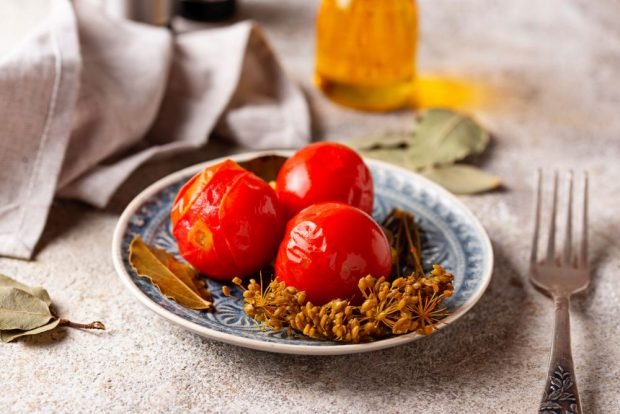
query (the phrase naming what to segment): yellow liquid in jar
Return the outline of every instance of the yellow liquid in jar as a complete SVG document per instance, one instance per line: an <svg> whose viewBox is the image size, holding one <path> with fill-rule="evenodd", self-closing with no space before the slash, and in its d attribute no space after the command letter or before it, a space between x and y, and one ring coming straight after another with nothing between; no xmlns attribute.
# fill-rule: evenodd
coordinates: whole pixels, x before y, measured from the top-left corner
<svg viewBox="0 0 620 414"><path fill-rule="evenodd" d="M381 111L396 109L410 104L414 92L416 47L417 41L417 8L414 0L323 0L318 11L317 22L315 83L329 98L343 105L359 109Z"/></svg>

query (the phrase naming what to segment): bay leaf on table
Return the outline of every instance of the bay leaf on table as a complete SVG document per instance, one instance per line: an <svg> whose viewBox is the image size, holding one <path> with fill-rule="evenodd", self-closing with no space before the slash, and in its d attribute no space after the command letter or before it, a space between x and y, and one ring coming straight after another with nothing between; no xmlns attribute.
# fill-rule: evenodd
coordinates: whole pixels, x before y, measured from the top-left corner
<svg viewBox="0 0 620 414"><path fill-rule="evenodd" d="M344 141L342 143L360 152L387 149L400 149L408 147L410 143L411 134L388 134L382 135L376 135L364 136Z"/></svg>
<svg viewBox="0 0 620 414"><path fill-rule="evenodd" d="M355 138L345 143L363 155L372 158L388 162L416 171L439 165L451 164L470 155L481 153L489 143L489 133L472 119L466 116L452 111L441 109L428 109L416 121L414 134L387 134L383 136L375 136Z"/></svg>
<svg viewBox="0 0 620 414"><path fill-rule="evenodd" d="M4 330L0 331L0 341L7 343L12 341L18 338L29 335L34 335L46 332L54 329L60 324L60 319L53 319L44 325L33 329L27 330L21 330L17 329L13 330Z"/></svg>
<svg viewBox="0 0 620 414"><path fill-rule="evenodd" d="M361 154L370 158L396 165L413 171L417 171L417 165L415 159L411 158L411 152L405 149L399 150L388 148L382 148L378 149L357 151Z"/></svg>
<svg viewBox="0 0 620 414"><path fill-rule="evenodd" d="M47 291L41 287L31 287L15 280L5 275L0 274L0 342L11 342L18 338L29 335L34 335L52 330L59 326L64 326L85 329L105 329L104 324L98 321L87 324L73 322L67 319L60 318L53 313L50 307L52 302Z"/></svg>
<svg viewBox="0 0 620 414"><path fill-rule="evenodd" d="M500 186L501 182L499 178L475 167L470 165L460 164L454 164L434 168L422 171L422 174L433 181L439 184L451 192L457 194L473 194L494 189Z"/></svg>
<svg viewBox="0 0 620 414"><path fill-rule="evenodd" d="M5 286L0 288L0 330L11 330L13 329L26 330L37 328L48 323L53 316L47 303L35 296L21 289L14 287Z"/></svg>
<svg viewBox="0 0 620 414"><path fill-rule="evenodd" d="M49 306L53 303L48 293L44 288L40 287L31 287L15 280L5 275L0 274L0 287L12 287L20 289L42 300Z"/></svg>
<svg viewBox="0 0 620 414"><path fill-rule="evenodd" d="M211 301L201 295L199 286L196 280L198 273L192 266L180 262L173 256L164 250L150 246L142 240L140 236L136 235L130 245L129 262L137 274L150 280L159 288L162 294L183 306L194 309L201 310L211 309L213 305Z"/></svg>
<svg viewBox="0 0 620 414"><path fill-rule="evenodd" d="M417 123L416 129L410 144L411 159L415 161L417 168L422 168L445 164L450 164L460 160L470 155L481 153L486 147L490 138L489 133L469 117L452 111L440 109L433 109L423 112Z"/></svg>

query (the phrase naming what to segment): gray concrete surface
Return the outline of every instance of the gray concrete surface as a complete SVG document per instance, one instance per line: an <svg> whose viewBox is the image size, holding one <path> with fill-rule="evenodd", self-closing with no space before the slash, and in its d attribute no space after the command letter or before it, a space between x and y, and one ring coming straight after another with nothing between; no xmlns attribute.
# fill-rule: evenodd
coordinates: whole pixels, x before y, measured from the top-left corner
<svg viewBox="0 0 620 414"><path fill-rule="evenodd" d="M145 167L123 187L110 207L101 212L77 203L56 201L34 262L0 259L0 272L16 276L22 281L47 287L62 314L77 321L103 320L109 328L106 332L63 330L0 347L0 404L3 412L154 412L238 412L301 413L309 412L458 413L532 413L537 409L546 374L553 318L551 302L528 284L526 277L530 235L533 171L538 167L591 171L591 238L594 279L591 288L572 303L573 349L579 386L585 413L611 413L620 412L620 323L620 247L618 242L620 193L620 34L618 2L576 0L472 1L421 0L420 71L458 78L487 90L488 102L469 109L495 134L491 150L478 163L503 178L506 189L489 194L461 198L486 226L495 247L496 265L490 287L478 304L456 324L421 341L380 352L338 357L309 357L268 354L210 341L171 325L141 306L124 288L116 276L109 256L112 232L122 208L144 185L177 168L230 150L215 145L198 154ZM411 114L406 111L374 116L333 106L311 86L314 1L241 0L241 14L262 23L289 73L305 85L316 116L317 138L345 138L367 133L410 128Z"/></svg>

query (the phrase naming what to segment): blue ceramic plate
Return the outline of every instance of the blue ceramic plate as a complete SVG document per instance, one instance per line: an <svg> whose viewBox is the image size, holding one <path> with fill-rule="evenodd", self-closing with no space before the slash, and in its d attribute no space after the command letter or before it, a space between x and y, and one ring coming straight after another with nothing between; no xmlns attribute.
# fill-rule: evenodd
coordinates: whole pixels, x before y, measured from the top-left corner
<svg viewBox="0 0 620 414"><path fill-rule="evenodd" d="M181 170L154 183L135 198L124 211L115 229L112 251L115 268L123 282L139 301L164 318L202 336L240 346L273 352L323 355L344 354L369 351L400 345L424 337L414 333L392 337L364 344L341 344L333 342L287 337L285 333L266 330L244 314L241 301L234 297L224 297L221 293L221 283L208 279L217 312L196 311L186 308L163 296L151 282L137 275L128 263L128 249L133 236L138 234L148 243L164 249L178 256L177 244L171 233L169 215L172 203L177 191L186 180L205 167L223 160L218 159ZM379 222L394 206L414 213L425 235L423 242L423 258L426 266L437 262L455 275L455 293L446 304L452 314L438 328L445 328L468 311L481 297L491 278L493 255L489 237L474 215L455 197L437 185L414 173L382 162L366 159L373 176L375 189L375 203L373 215ZM262 152L240 154L229 158L240 161L271 154L290 156L289 152Z"/></svg>

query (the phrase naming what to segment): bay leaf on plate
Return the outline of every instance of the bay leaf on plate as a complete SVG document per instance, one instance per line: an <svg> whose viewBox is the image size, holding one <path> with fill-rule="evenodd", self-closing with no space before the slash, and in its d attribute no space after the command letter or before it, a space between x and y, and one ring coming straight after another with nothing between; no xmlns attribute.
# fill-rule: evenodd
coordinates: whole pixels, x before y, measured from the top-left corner
<svg viewBox="0 0 620 414"><path fill-rule="evenodd" d="M212 302L201 295L196 281L197 271L192 267L178 261L175 257L163 250L150 246L142 240L137 234L130 244L129 262L137 274L150 280L159 288L163 295L186 307L199 310L206 310L212 308Z"/></svg>
<svg viewBox="0 0 620 414"><path fill-rule="evenodd" d="M7 343L12 341L18 338L29 335L34 335L38 334L52 330L58 326L61 320L56 318L44 325L39 327L28 330L17 330L19 329L11 330L4 330L0 331L0 341Z"/></svg>
<svg viewBox="0 0 620 414"><path fill-rule="evenodd" d="M49 306L52 304L51 299L47 291L41 287L30 287L7 276L0 273L0 287L14 287L22 290L42 300Z"/></svg>
<svg viewBox="0 0 620 414"><path fill-rule="evenodd" d="M268 182L276 180L279 171L287 158L279 155L265 155L245 161L239 162L242 167Z"/></svg>
<svg viewBox="0 0 620 414"><path fill-rule="evenodd" d="M6 286L0 288L0 330L9 330L13 329L28 330L37 328L49 322L53 317L47 303L33 295L19 288Z"/></svg>
<svg viewBox="0 0 620 414"><path fill-rule="evenodd" d="M157 260L173 273L181 282L197 293L199 293L204 286L198 279L198 272L191 266L179 261L173 256L161 249L150 248L150 252L155 256ZM210 295L206 299L211 300Z"/></svg>
<svg viewBox="0 0 620 414"><path fill-rule="evenodd" d="M439 184L451 192L457 194L473 194L494 189L500 186L501 182L499 178L473 166L462 164L454 164L434 168L423 171L422 174L433 181Z"/></svg>
<svg viewBox="0 0 620 414"><path fill-rule="evenodd" d="M416 129L410 144L411 159L415 161L418 168L422 168L445 164L451 164L470 155L481 153L486 147L489 141L489 133L469 117L452 111L441 109L433 109L423 112L417 123Z"/></svg>

